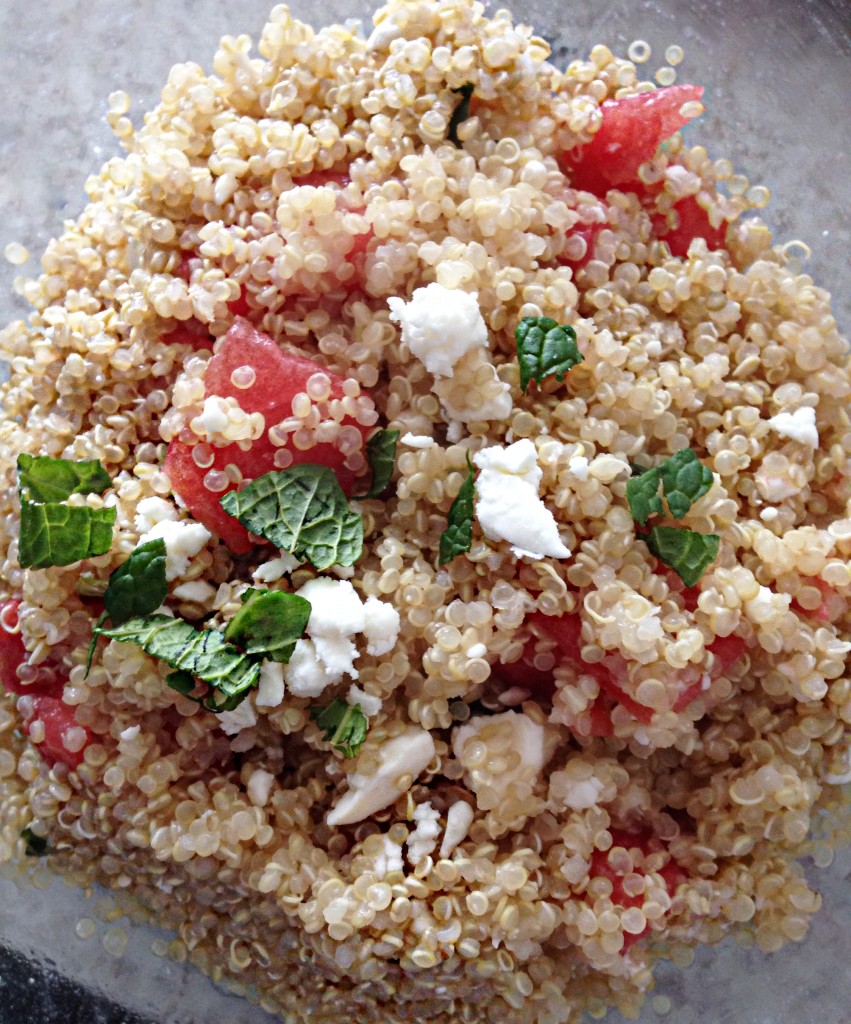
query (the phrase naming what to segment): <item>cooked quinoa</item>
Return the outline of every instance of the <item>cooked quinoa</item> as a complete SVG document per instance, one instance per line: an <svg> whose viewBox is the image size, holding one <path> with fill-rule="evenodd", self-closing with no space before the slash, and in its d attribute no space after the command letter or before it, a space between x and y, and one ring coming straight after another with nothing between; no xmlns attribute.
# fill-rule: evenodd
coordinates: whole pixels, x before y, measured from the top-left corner
<svg viewBox="0 0 851 1024"><path fill-rule="evenodd" d="M4 646L19 632L27 652L0 701L0 863L47 850L50 866L81 884L103 883L177 933L170 954L259 991L261 1006L291 1021L578 1022L584 1011L637 1013L660 956L686 962L690 948L748 934L767 952L802 938L819 903L797 860L814 849L815 814L834 822L819 850L844 827L841 783L851 780L849 644L851 583L851 379L827 294L799 271L752 210L767 203L765 189L742 189L731 165L673 134L622 188L582 189L581 153L604 124L604 104L656 88L602 44L562 72L532 30L465 0L391 0L368 38L339 25L316 32L276 6L252 58L247 36L223 38L209 76L193 63L173 68L159 106L134 127L124 93L110 97L110 122L126 150L87 182L89 206L42 257L42 275L21 285L33 313L0 335L11 369L0 432ZM267 660L240 706L216 714L177 690L168 664L134 644L99 638L88 675L86 657L110 577L145 540L165 540L166 611L200 629L227 630L253 589L312 596L315 612L288 665ZM244 464L266 444L269 471L330 464L364 524L361 557L322 570L205 517L223 494L247 494ZM72 494L67 505L116 511L110 551L63 567L21 568L18 454L100 462L112 482L102 493ZM717 554L691 587L651 552L627 485L688 448L712 478L679 519L659 505L666 526L720 538ZM224 394L211 388L229 350L249 343L315 363L277 423L252 406L250 396L271 387L261 367L237 361ZM526 317L572 327L581 360L522 389L516 329ZM316 716L332 699L360 709L369 728L347 757ZM378 428L400 432L390 487L371 498L368 440ZM472 479L476 510L469 549L444 560L440 545ZM498 471L528 506L503 533L484 487ZM552 524L547 555L516 540L527 510ZM674 255L686 209L696 210L705 234ZM702 110L694 97L683 102L680 125Z"/></svg>

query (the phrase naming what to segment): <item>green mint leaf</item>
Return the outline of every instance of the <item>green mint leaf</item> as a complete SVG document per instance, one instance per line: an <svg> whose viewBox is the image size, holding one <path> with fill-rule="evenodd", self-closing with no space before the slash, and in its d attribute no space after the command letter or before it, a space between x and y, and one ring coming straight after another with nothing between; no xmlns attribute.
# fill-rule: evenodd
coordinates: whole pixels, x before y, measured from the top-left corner
<svg viewBox="0 0 851 1024"><path fill-rule="evenodd" d="M150 614L162 605L168 594L165 569L166 561L166 548L163 539L155 539L138 546L123 564L111 574L108 587L104 596L104 603L107 615L114 626L119 626L131 618Z"/></svg>
<svg viewBox="0 0 851 1024"><path fill-rule="evenodd" d="M521 390L525 393L532 378L541 383L546 377L554 375L560 383L567 372L584 360L577 347L575 330L567 325L559 325L555 320L545 317L524 317L517 326L515 334L519 367L521 376Z"/></svg>
<svg viewBox="0 0 851 1024"><path fill-rule="evenodd" d="M171 688L185 697L189 697L197 685L194 675L184 670L177 670L167 675L166 680L166 684Z"/></svg>
<svg viewBox="0 0 851 1024"><path fill-rule="evenodd" d="M25 856L32 857L40 858L46 856L50 851L47 839L34 834L31 828L27 827L22 830L20 834L21 838L25 841Z"/></svg>
<svg viewBox="0 0 851 1024"><path fill-rule="evenodd" d="M205 682L219 693L211 709L223 710L235 697L238 704L258 681L260 666L258 662L229 644L221 632L213 629L197 630L187 622L162 615L132 618L122 625L108 628L96 627L94 633L120 642L135 643L150 655Z"/></svg>
<svg viewBox="0 0 851 1024"><path fill-rule="evenodd" d="M468 552L472 545L474 506L474 471L468 452L467 457L468 474L449 510L447 529L443 531L439 544L439 564L446 564L458 555Z"/></svg>
<svg viewBox="0 0 851 1024"><path fill-rule="evenodd" d="M298 639L303 635L311 613L311 604L300 596L280 591L253 591L227 625L224 635L225 639L249 654L288 664Z"/></svg>
<svg viewBox="0 0 851 1024"><path fill-rule="evenodd" d="M286 470L268 473L256 479L241 491L232 491L221 498L221 505L227 513L235 517L251 532L264 538L298 558L309 561L319 572L335 564L346 566L353 565L360 556L363 544L363 520L359 513L352 511L333 471L323 466L305 463Z"/></svg>
<svg viewBox="0 0 851 1024"><path fill-rule="evenodd" d="M469 117L470 100L474 91L474 86L470 83L466 83L459 88L452 90L461 97L454 110L448 126L447 137L454 145L460 148L462 144L457 134L459 126Z"/></svg>
<svg viewBox="0 0 851 1024"><path fill-rule="evenodd" d="M355 756L359 751L366 737L368 729L368 721L362 709L356 704L350 705L337 697L326 707L314 707L310 709L310 716L325 733L325 739L329 742L347 758Z"/></svg>
<svg viewBox="0 0 851 1024"><path fill-rule="evenodd" d="M37 504L24 500L21 507L18 560L23 568L43 568L68 565L86 558L107 553L111 547L113 528L116 518L116 508L93 509L86 507L73 507L58 503Z"/></svg>
<svg viewBox="0 0 851 1024"><path fill-rule="evenodd" d="M23 500L45 503L64 501L73 494L100 494L112 485L111 478L100 462L94 460L74 461L21 453L17 460L19 490Z"/></svg>
<svg viewBox="0 0 851 1024"><path fill-rule="evenodd" d="M371 436L366 446L368 459L372 473L372 482L368 492L358 497L367 498L374 498L380 496L389 485L395 464L397 444L401 432L397 430L380 430Z"/></svg>
<svg viewBox="0 0 851 1024"><path fill-rule="evenodd" d="M657 467L643 472L639 475L631 477L627 483L626 494L631 514L634 520L644 526L652 514L664 515L664 507L658 493L659 487L660 471Z"/></svg>
<svg viewBox="0 0 851 1024"><path fill-rule="evenodd" d="M644 539L651 553L677 573L687 587L695 586L707 568L717 558L720 542L719 536L712 534L700 534L684 528L659 526L653 528Z"/></svg>
<svg viewBox="0 0 851 1024"><path fill-rule="evenodd" d="M216 714L235 709L247 697L247 691L242 691L226 698L217 691L213 690L214 698L199 698L191 695L196 686L196 679L192 674L183 670L177 670L166 677L167 686L206 710Z"/></svg>
<svg viewBox="0 0 851 1024"><path fill-rule="evenodd" d="M96 649L99 635L97 631L107 620L107 613L103 612L98 619L94 627L91 639L88 647L85 668L85 672L84 679L88 678Z"/></svg>
<svg viewBox="0 0 851 1024"><path fill-rule="evenodd" d="M709 491L713 482L713 472L698 460L697 455L690 449L686 448L677 452L663 462L659 468L665 498L671 515L677 519L682 518L688 511L693 503Z"/></svg>

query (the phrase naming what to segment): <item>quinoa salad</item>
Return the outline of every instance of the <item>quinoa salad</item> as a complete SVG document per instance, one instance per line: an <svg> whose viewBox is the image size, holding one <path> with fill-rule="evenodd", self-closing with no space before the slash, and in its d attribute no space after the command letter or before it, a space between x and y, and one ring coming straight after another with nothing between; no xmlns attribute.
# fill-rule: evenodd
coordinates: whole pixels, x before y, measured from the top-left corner
<svg viewBox="0 0 851 1024"><path fill-rule="evenodd" d="M316 31L275 6L255 50L247 35L223 38L209 74L193 63L173 67L158 107L134 125L125 93L110 96L109 121L126 152L87 181L88 206L43 253L40 276L17 282L33 312L0 333L0 356L10 367L0 431L0 865L7 874L42 862L80 886L113 889L127 911L173 931L169 955L244 987L270 1012L292 1022L575 1024L613 1008L637 1016L661 958L687 964L694 948L732 935L770 952L804 937L820 902L799 861L826 862L851 831L845 783L851 781L851 425L851 376L829 300L759 217L769 191L749 184L724 156L689 144L687 125L703 113L701 85L646 80L641 43L620 58L602 43L562 70L533 29L467 0L390 0L365 33L352 23Z"/></svg>

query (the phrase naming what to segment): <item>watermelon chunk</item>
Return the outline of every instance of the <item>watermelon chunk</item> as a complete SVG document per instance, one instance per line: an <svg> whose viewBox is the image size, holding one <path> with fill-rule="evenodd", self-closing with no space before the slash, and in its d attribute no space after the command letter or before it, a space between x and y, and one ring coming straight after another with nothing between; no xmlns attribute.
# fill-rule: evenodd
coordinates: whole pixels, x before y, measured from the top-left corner
<svg viewBox="0 0 851 1024"><path fill-rule="evenodd" d="M92 741L92 736L88 729L79 725L75 717L75 709L56 697L42 696L35 698L32 717L25 726L25 731L29 734L32 723L38 719L44 724L44 738L35 744L44 760L49 764L63 763L73 770L83 763L85 747ZM65 744L67 733L71 728L83 728L86 735L85 742L79 750L69 750Z"/></svg>
<svg viewBox="0 0 851 1024"><path fill-rule="evenodd" d="M17 628L19 603L16 599L0 604L0 687L8 693L19 695L44 696L57 696L62 693L63 681L52 663L44 663L38 667L38 676L31 682L25 683L18 677L17 668L27 660L27 652L20 632L11 632Z"/></svg>
<svg viewBox="0 0 851 1024"><path fill-rule="evenodd" d="M602 196L611 188L621 188L637 181L639 166L653 157L660 144L689 122L692 117L681 114L681 108L688 102L700 100L703 94L702 86L675 85L604 102L601 107L602 121L599 130L587 144L562 154L562 168L574 187Z"/></svg>
<svg viewBox="0 0 851 1024"><path fill-rule="evenodd" d="M726 223L716 228L711 225L707 211L700 205L694 196L688 196L675 203L674 208L680 221L676 228L669 228L665 218L659 217L654 218L654 227L659 238L668 244L672 255L683 258L687 256L690 243L697 237L705 239L708 249L715 250L723 248L726 240Z"/></svg>
<svg viewBox="0 0 851 1024"><path fill-rule="evenodd" d="M244 480L251 480L277 469L274 459L278 449L269 438L268 429L292 415L292 399L306 388L308 379L317 372L324 372L331 381L331 399L343 399L343 379L312 360L282 350L276 342L253 327L247 320L237 319L226 335L220 349L208 364L205 377L206 396L235 397L247 413L263 413L266 421L264 433L244 452L237 442L214 450L212 466L199 467L193 457L193 446L176 439L169 444L165 467L174 491L185 503L195 518L216 534L237 554L245 553L253 547L249 534L239 522L225 513L219 499L236 485L229 485L224 491L212 492L204 485L205 476L211 469L223 472L229 464L237 466ZM292 465L308 462L326 466L334 471L345 493L351 495L364 486L344 463L347 456L330 443L320 443L306 451L297 450L290 439L285 446L292 456ZM234 369L248 365L255 371L255 383L247 389L236 388L231 379ZM340 425L354 425L365 439L373 428L364 426L345 416Z"/></svg>

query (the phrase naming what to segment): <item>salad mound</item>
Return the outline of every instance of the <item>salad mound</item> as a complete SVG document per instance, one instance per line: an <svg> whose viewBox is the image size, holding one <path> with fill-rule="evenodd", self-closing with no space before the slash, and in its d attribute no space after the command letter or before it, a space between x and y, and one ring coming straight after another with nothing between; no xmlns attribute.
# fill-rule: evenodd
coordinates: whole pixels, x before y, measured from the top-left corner
<svg viewBox="0 0 851 1024"><path fill-rule="evenodd" d="M0 430L0 863L36 857L84 886L99 881L176 933L170 953L259 993L262 1006L290 1020L578 1022L584 1012L639 1009L657 961L737 933L769 951L802 938L820 903L798 860L843 829L842 784L851 780L850 374L827 294L799 271L756 214L766 190L738 188L729 165L681 133L703 111L700 85L653 86L602 44L561 71L531 29L465 0L390 0L367 38L351 25L313 30L276 6L253 56L247 36L223 38L209 75L194 63L174 67L156 109L134 127L125 95L111 97L110 120L126 152L87 182L89 205L43 255L41 275L20 285L33 313L0 334L10 372Z"/></svg>

